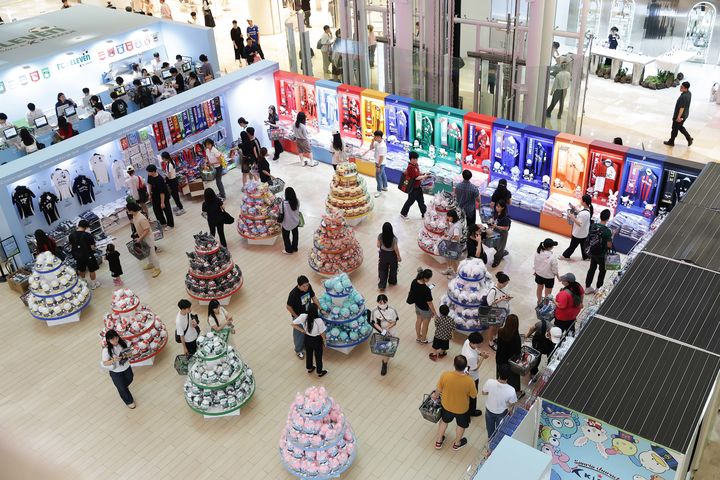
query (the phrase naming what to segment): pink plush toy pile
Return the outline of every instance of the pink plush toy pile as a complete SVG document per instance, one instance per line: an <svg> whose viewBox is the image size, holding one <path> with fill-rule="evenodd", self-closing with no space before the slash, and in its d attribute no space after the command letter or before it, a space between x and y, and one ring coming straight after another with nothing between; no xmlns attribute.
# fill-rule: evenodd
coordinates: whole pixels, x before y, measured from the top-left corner
<svg viewBox="0 0 720 480"><path fill-rule="evenodd" d="M298 393L291 407L279 444L280 455L283 463L290 473L300 478L312 478L317 480L337 477L350 467L355 457L356 449L354 434L341 409L328 394L324 387L309 387L304 394Z"/></svg>
<svg viewBox="0 0 720 480"><path fill-rule="evenodd" d="M350 273L359 267L363 260L362 250L354 234L353 229L345 224L342 211L334 209L325 215L313 238L313 247L309 255L309 264L312 269L321 274L328 275L335 275L343 272Z"/></svg>

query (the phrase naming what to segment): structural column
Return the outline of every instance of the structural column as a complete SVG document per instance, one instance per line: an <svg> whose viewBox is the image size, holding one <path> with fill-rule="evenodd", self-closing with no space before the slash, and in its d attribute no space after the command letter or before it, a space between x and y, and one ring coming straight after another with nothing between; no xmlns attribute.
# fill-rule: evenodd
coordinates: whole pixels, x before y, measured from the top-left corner
<svg viewBox="0 0 720 480"><path fill-rule="evenodd" d="M547 68L550 64L552 47L556 4L556 0L529 0L529 12L526 69L526 95L523 104L523 122L541 126L545 108L546 94Z"/></svg>

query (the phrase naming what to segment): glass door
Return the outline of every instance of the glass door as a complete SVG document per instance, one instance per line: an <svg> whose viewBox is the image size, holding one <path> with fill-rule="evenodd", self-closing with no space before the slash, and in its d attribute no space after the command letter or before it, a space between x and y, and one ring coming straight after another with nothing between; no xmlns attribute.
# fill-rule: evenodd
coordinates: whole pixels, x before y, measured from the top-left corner
<svg viewBox="0 0 720 480"><path fill-rule="evenodd" d="M697 55L693 60L703 62L705 62L712 38L712 34L715 23L716 7L708 2L699 2L693 6L688 15L688 22L684 40L683 49L690 51L695 51Z"/></svg>

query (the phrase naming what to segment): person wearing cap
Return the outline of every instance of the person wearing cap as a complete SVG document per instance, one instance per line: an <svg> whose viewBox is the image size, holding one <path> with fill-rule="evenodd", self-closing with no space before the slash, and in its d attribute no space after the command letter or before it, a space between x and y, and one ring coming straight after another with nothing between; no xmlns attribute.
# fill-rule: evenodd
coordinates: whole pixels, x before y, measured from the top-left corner
<svg viewBox="0 0 720 480"><path fill-rule="evenodd" d="M462 347L461 354L466 357L468 373L474 381L477 390L479 387L479 370L483 360L490 356L486 353L480 351L483 338L481 332L471 332ZM482 416L482 411L477 409L477 398L470 397L470 404L469 413L471 417Z"/></svg>
<svg viewBox="0 0 720 480"><path fill-rule="evenodd" d="M555 299L556 307L554 324L564 332L568 330L574 331L574 325L577 317L583 306L583 297L585 292L581 285L577 282L574 274L569 272L559 277L559 281L562 283L563 287L557 295Z"/></svg>
<svg viewBox="0 0 720 480"><path fill-rule="evenodd" d="M549 357L555 347L561 340L563 333L561 328L553 326L551 322L547 320L539 320L528 330L526 337L531 339L533 348L539 351L542 357L543 354ZM530 371L531 376L537 375L539 363L532 367Z"/></svg>
<svg viewBox="0 0 720 480"><path fill-rule="evenodd" d="M78 222L77 229L69 235L68 240L71 246L71 254L76 263L76 269L80 277L84 279L86 272L89 272L90 282L88 286L92 289L98 288L101 284L96 278L96 271L100 268L95 257L96 243L93 235L87 232L89 225L87 220L83 219Z"/></svg>
<svg viewBox="0 0 720 480"><path fill-rule="evenodd" d="M572 222L572 226L571 241L569 246L558 259L563 260L568 260L579 245L583 261L589 258L585 250L585 243L588 236L593 213L592 198L589 194L583 194L580 205L576 207L572 207L566 218Z"/></svg>
<svg viewBox="0 0 720 480"><path fill-rule="evenodd" d="M550 295L554 286L555 278L559 279L557 258L553 255L552 250L559 243L547 237L537 248L534 260L534 268L535 282L537 286L536 291L537 304L541 304L542 298Z"/></svg>

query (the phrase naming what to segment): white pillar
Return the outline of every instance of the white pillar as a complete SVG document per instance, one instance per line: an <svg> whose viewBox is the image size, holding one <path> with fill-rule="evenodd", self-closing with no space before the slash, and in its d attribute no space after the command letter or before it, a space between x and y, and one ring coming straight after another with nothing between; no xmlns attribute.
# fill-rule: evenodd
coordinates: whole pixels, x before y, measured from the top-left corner
<svg viewBox="0 0 720 480"><path fill-rule="evenodd" d="M547 75L547 68L550 64L556 6L556 0L529 0L528 40L527 45L526 74L526 85L527 92L523 106L523 121L531 124L540 125L542 120L541 116L544 112L545 98L545 87Z"/></svg>

